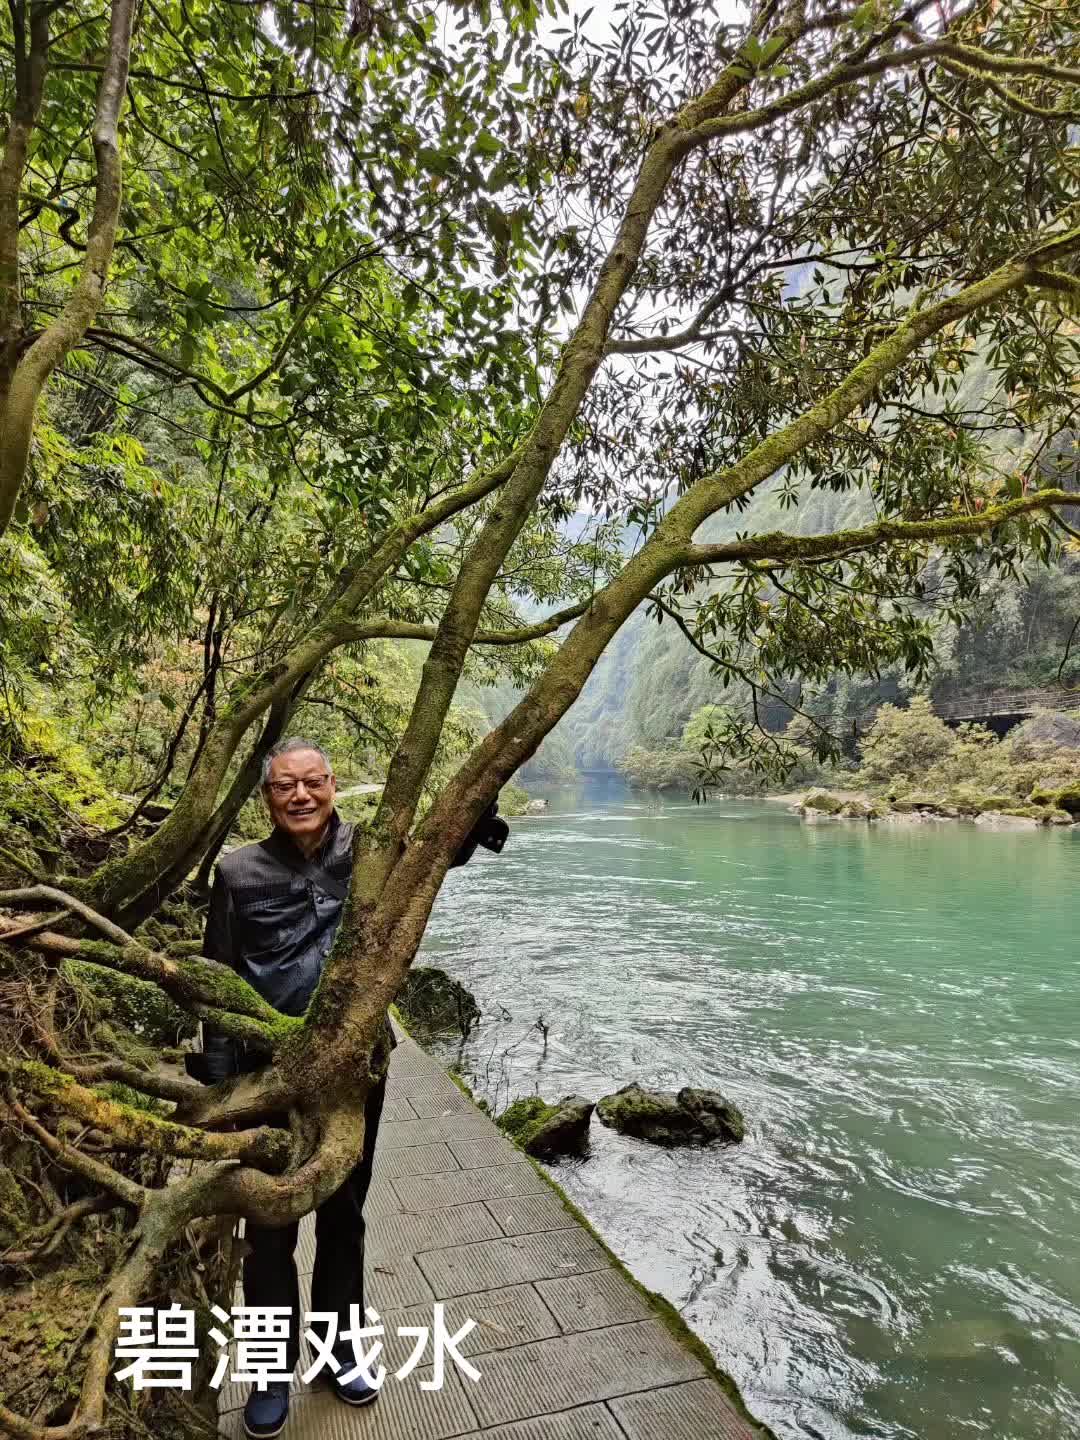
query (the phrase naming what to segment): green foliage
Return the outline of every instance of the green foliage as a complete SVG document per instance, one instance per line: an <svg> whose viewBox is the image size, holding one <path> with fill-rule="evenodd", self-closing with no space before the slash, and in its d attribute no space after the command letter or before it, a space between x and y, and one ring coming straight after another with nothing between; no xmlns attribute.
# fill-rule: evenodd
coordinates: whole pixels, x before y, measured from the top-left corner
<svg viewBox="0 0 1080 1440"><path fill-rule="evenodd" d="M698 769L693 753L673 745L653 750L631 745L619 760L619 769L633 785L652 790L688 789L697 781Z"/></svg>
<svg viewBox="0 0 1080 1440"><path fill-rule="evenodd" d="M906 709L883 705L863 742L863 762L852 783L873 786L895 797L898 805L916 806L920 792L932 801L946 801L962 814L1015 809L1018 800L1067 810L1068 787L1080 779L1080 747L1059 744L1039 736L1065 732L1065 726L1047 726L1044 720L1018 727L1001 740L985 727L965 723L952 731L933 713L925 697L915 697Z"/></svg>
<svg viewBox="0 0 1080 1440"><path fill-rule="evenodd" d="M869 782L904 781L910 784L920 783L931 768L954 751L956 736L933 711L930 700L925 696L914 696L905 709L889 704L881 706L873 724L862 741L861 777Z"/></svg>
<svg viewBox="0 0 1080 1440"><path fill-rule="evenodd" d="M99 827L117 822L124 810L81 745L72 739L65 725L42 710L8 709L7 723L0 722L0 824L4 848L36 874L54 873L70 837L76 840L96 833ZM6 856L0 856L0 871L14 883L27 884L27 873Z"/></svg>
<svg viewBox="0 0 1080 1440"><path fill-rule="evenodd" d="M681 739L683 746L692 751L702 751L714 737L721 732L725 723L729 722L732 716L730 707L714 704L707 704L697 709L684 726Z"/></svg>
<svg viewBox="0 0 1080 1440"><path fill-rule="evenodd" d="M501 790L499 796L499 813L506 818L512 818L526 813L530 799L528 792L520 786L509 782Z"/></svg>

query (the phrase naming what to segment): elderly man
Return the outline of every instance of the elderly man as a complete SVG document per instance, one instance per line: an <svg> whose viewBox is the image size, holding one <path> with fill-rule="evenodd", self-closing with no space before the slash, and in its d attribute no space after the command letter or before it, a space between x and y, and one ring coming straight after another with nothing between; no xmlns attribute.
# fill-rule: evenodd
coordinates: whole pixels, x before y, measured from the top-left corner
<svg viewBox="0 0 1080 1440"><path fill-rule="evenodd" d="M231 965L277 1009L292 1016L305 1012L339 925L351 873L353 824L342 822L334 806L336 784L329 758L317 744L295 736L270 750L263 767L262 791L275 828L267 839L234 850L218 862L203 945L203 955ZM364 1204L370 1182L376 1139L385 1091L385 1080L367 1096L363 1155L342 1186L316 1209L316 1250L311 1285L311 1310L337 1313L337 1335L349 1328L351 1304L363 1318ZM285 1369L292 1374L299 1360L299 1287L294 1255L299 1222L272 1228L246 1223L245 1237L251 1247L242 1265L245 1302L252 1306L289 1306L291 1314ZM244 1410L244 1432L255 1440L280 1434L288 1417L289 1389L287 1381L271 1381L263 1389L253 1386ZM210 1083L260 1066L264 1061L241 1043L207 1029L202 1077ZM333 1352L341 1367L337 1373L325 1372L337 1396L354 1407L371 1403L379 1393L359 1377L345 1382L338 1377L355 1367L351 1343L336 1341ZM507 830L492 806L451 862L457 866L469 860L479 842L499 850ZM492 839L492 825L503 831Z"/></svg>

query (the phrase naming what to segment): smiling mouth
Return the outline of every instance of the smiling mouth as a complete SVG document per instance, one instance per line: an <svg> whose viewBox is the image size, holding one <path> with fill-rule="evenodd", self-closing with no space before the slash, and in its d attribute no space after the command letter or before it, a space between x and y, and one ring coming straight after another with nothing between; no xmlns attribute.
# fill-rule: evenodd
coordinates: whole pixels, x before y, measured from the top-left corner
<svg viewBox="0 0 1080 1440"><path fill-rule="evenodd" d="M315 807L311 806L301 809L293 809L288 812L291 818L302 818L311 815L315 813Z"/></svg>

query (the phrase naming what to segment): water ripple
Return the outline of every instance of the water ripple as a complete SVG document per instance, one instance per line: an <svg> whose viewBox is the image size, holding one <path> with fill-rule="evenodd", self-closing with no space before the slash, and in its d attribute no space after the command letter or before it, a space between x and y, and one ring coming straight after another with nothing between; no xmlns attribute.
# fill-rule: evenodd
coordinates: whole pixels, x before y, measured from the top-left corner
<svg viewBox="0 0 1080 1440"><path fill-rule="evenodd" d="M551 813L516 825L507 851L451 873L434 915L423 957L461 977L480 999L485 1019L465 1057L479 1088L500 1106L513 1094L601 1094L633 1079L663 1087L715 1085L745 1110L749 1132L742 1146L666 1152L594 1126L590 1158L554 1167L560 1181L642 1280L675 1302L741 1386L751 1408L786 1440L965 1440L1075 1440L1080 1433L1080 1007L1073 950L1080 923L1074 836L983 832L971 827L804 826L775 806L725 802L720 808L647 801L618 792L552 798ZM533 1021L548 1024L546 1048Z"/></svg>

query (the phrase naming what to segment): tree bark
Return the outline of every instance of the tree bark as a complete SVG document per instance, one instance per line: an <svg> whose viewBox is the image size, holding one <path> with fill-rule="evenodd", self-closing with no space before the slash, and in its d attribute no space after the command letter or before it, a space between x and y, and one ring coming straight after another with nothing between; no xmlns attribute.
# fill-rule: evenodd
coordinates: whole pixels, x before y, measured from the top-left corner
<svg viewBox="0 0 1080 1440"><path fill-rule="evenodd" d="M118 135L119 118L127 85L135 0L112 0L109 36L92 133L96 172L95 197L81 274L58 317L42 332L16 364L3 391L0 412L0 537L10 525L27 467L38 401L48 378L94 322L103 297L113 252L121 205L122 169ZM4 291L0 318L7 327L1 342L6 362L11 363L18 346L18 188L26 163L30 132L40 107L48 29L42 28L39 41L31 43L30 59L36 86L11 128L0 187L0 286ZM32 30L45 26L50 4L31 4ZM13 218L16 227L14 237L8 231Z"/></svg>

